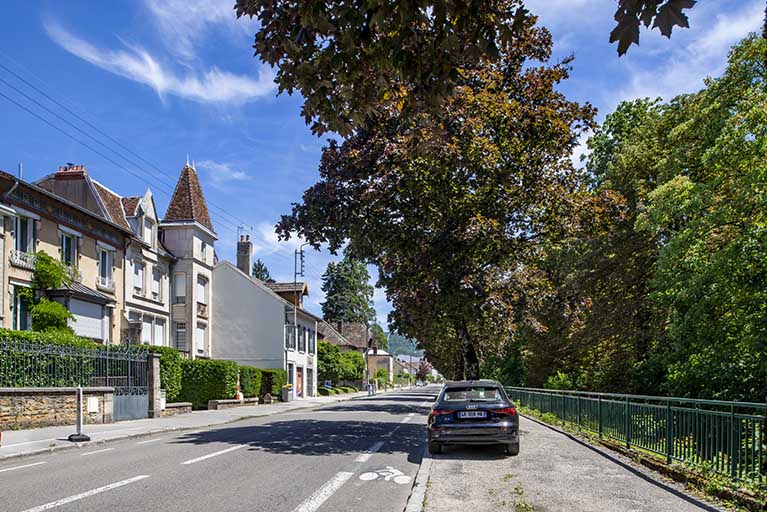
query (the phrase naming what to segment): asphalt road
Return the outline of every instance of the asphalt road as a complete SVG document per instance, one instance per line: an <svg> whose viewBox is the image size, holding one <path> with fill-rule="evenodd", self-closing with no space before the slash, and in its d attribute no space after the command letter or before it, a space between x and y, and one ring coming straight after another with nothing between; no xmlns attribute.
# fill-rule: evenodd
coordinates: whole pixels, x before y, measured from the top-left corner
<svg viewBox="0 0 767 512"><path fill-rule="evenodd" d="M11 460L0 464L0 508L3 512L126 511L280 511L297 512L330 511L401 512L405 506L423 452L426 415L438 388L430 387L299 411L234 423L223 427L170 435L160 435Z"/></svg>

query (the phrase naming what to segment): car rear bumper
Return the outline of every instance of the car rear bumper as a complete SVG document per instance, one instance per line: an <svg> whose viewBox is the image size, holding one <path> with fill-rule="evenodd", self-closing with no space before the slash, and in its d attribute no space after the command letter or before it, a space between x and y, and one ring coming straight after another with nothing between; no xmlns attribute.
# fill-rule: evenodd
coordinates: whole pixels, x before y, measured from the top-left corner
<svg viewBox="0 0 767 512"><path fill-rule="evenodd" d="M519 441L517 427L507 426L500 427L496 426L488 427L473 427L467 428L445 427L430 427L428 430L428 437L430 442L436 442L448 444L474 444L478 445L487 444L513 444Z"/></svg>

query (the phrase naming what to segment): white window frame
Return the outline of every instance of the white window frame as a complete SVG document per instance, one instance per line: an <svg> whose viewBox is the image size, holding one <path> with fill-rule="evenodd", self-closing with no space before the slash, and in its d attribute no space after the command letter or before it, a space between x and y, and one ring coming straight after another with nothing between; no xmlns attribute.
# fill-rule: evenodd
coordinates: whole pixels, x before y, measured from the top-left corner
<svg viewBox="0 0 767 512"><path fill-rule="evenodd" d="M143 344L152 344L154 325L154 320L152 316L144 315L141 319L142 325L141 334L141 338L140 342ZM148 326L148 331L144 331L146 326Z"/></svg>
<svg viewBox="0 0 767 512"><path fill-rule="evenodd" d="M162 301L163 297L163 273L160 269L155 266L152 272L152 287L151 289L152 299L158 301ZM155 291L155 284L158 287Z"/></svg>
<svg viewBox="0 0 767 512"><path fill-rule="evenodd" d="M153 247L154 222L150 218L144 217L142 224L142 240L146 243Z"/></svg>
<svg viewBox="0 0 767 512"><path fill-rule="evenodd" d="M207 297L208 293L209 285L209 281L205 275L199 274L197 276L196 290L197 292L196 302L207 305L208 303Z"/></svg>
<svg viewBox="0 0 767 512"><path fill-rule="evenodd" d="M114 286L113 281L113 272L114 252L102 247L97 246L97 278L99 283L103 286L110 287Z"/></svg>
<svg viewBox="0 0 767 512"><path fill-rule="evenodd" d="M77 236L71 233L59 229L59 246L60 260L64 263L74 268L77 268L78 256L78 244L79 240ZM65 241L69 241L69 252L68 256L70 260L68 263L67 258L67 252L65 248Z"/></svg>
<svg viewBox="0 0 767 512"><path fill-rule="evenodd" d="M174 336L177 349L179 346L179 334L183 332L184 342L184 350L189 352L188 340L187 335L186 322L174 322Z"/></svg>
<svg viewBox="0 0 767 512"><path fill-rule="evenodd" d="M145 282L146 266L144 262L138 260L134 260L133 265L133 290L135 295L144 296L146 287Z"/></svg>
<svg viewBox="0 0 767 512"><path fill-rule="evenodd" d="M156 317L154 321L153 340L154 345L163 346L167 346L166 339L166 331L165 327L166 323L165 319Z"/></svg>
<svg viewBox="0 0 767 512"><path fill-rule="evenodd" d="M186 277L185 273L174 273L173 291L174 297L174 304L186 304ZM181 282L182 286L179 286L179 279Z"/></svg>
<svg viewBox="0 0 767 512"><path fill-rule="evenodd" d="M195 331L194 342L195 349L198 354L205 354L206 343L207 325L202 323L197 323ZM200 340L200 333L202 338Z"/></svg>
<svg viewBox="0 0 767 512"><path fill-rule="evenodd" d="M34 227L35 219L26 215L17 215L14 218L14 247L18 252L29 253L34 252L35 241L34 238ZM22 247L20 243L21 238L19 236L21 229L21 222L22 220L26 221L26 244Z"/></svg>

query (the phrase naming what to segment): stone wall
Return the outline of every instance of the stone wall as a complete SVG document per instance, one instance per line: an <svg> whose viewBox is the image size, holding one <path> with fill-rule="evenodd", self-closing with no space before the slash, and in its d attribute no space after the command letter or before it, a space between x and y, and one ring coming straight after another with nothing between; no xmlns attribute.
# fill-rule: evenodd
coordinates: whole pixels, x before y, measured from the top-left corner
<svg viewBox="0 0 767 512"><path fill-rule="evenodd" d="M59 425L74 425L76 420L76 388L0 388L0 430L12 430ZM97 388L83 388L83 422L92 424L112 423L114 387L99 387Z"/></svg>
<svg viewBox="0 0 767 512"><path fill-rule="evenodd" d="M167 403L164 410L162 412L162 417L173 416L192 412L192 402L177 402L175 403Z"/></svg>

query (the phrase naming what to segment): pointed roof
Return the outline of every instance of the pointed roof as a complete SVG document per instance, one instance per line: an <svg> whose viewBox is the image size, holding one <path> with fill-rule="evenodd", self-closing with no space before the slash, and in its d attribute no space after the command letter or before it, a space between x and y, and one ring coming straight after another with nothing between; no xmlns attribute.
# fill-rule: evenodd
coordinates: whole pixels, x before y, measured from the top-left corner
<svg viewBox="0 0 767 512"><path fill-rule="evenodd" d="M126 216L131 217L136 216L136 210L143 196L129 196L121 198L122 205L125 212Z"/></svg>
<svg viewBox="0 0 767 512"><path fill-rule="evenodd" d="M193 166L187 164L183 168L165 215L164 222L185 221L195 221L211 231L215 233L212 224L200 182L197 173Z"/></svg>

